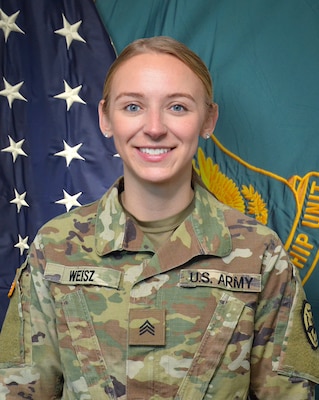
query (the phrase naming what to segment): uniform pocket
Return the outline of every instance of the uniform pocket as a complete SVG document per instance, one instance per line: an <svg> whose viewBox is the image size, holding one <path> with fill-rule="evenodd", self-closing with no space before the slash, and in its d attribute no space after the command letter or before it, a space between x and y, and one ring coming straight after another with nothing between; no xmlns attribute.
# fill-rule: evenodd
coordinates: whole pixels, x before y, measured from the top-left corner
<svg viewBox="0 0 319 400"><path fill-rule="evenodd" d="M204 334L202 340L189 369L179 389L175 400L181 400L194 399L199 400L204 398L207 388L220 364L222 358L232 337L245 306L244 302L227 294L223 293L217 305L216 309Z"/></svg>
<svg viewBox="0 0 319 400"><path fill-rule="evenodd" d="M70 367L70 377L68 374L68 379L73 390L77 391L76 383L77 381L83 390L83 378L85 379L89 392L94 400L102 396L106 399L116 399L113 384L108 372L94 328L93 324L83 291L79 289L64 296L62 303L62 308L64 312L74 353L67 349L66 350L70 357L75 356L78 362L80 370L76 373L75 363L68 359L68 364Z"/></svg>

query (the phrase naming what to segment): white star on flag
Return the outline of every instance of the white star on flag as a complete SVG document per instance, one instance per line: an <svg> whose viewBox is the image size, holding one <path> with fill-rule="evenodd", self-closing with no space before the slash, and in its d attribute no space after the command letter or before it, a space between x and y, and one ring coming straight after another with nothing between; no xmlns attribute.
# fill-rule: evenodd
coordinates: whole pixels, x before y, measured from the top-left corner
<svg viewBox="0 0 319 400"><path fill-rule="evenodd" d="M19 92L19 90L23 84L24 83L23 81L13 86L8 83L5 78L3 78L5 89L4 89L0 91L0 95L5 96L7 97L10 108L12 108L12 105L13 101L17 99L27 101Z"/></svg>
<svg viewBox="0 0 319 400"><path fill-rule="evenodd" d="M65 205L66 207L67 212L74 206L81 206L81 205L77 200L77 198L83 193L81 192L80 192L74 195L73 196L69 194L63 189L64 197L64 198L55 202L56 203Z"/></svg>
<svg viewBox="0 0 319 400"><path fill-rule="evenodd" d="M85 160L85 158L84 158L80 155L78 153L79 148L82 146L82 143L79 144L72 147L70 146L63 140L64 146L64 150L56 153L53 155L58 156L60 156L65 157L67 166L69 166L72 160L75 159Z"/></svg>
<svg viewBox="0 0 319 400"><path fill-rule="evenodd" d="M1 151L5 152L9 152L12 153L13 161L14 163L19 155L27 156L27 154L22 150L22 146L24 142L25 139L23 139L18 142L16 142L8 135L10 146L1 150Z"/></svg>
<svg viewBox="0 0 319 400"><path fill-rule="evenodd" d="M65 36L68 50L73 40L81 41L82 42L86 43L86 41L79 35L78 30L82 22L81 20L74 24L70 24L63 14L62 13L63 21L63 28L58 30L54 31L54 33L64 36Z"/></svg>
<svg viewBox="0 0 319 400"><path fill-rule="evenodd" d="M9 36L12 31L17 32L24 34L24 32L16 25L15 21L20 12L19 10L15 13L9 16L8 15L4 13L2 9L0 9L0 29L2 29L4 33L6 43Z"/></svg>
<svg viewBox="0 0 319 400"><path fill-rule="evenodd" d="M18 238L18 243L17 243L13 246L20 249L20 255L22 255L25 250L29 249L29 245L27 244L28 238L28 236L27 236L24 238L23 239L19 233Z"/></svg>
<svg viewBox="0 0 319 400"><path fill-rule="evenodd" d="M19 194L17 190L15 188L14 190L15 194L15 198L9 202L15 204L16 204L17 208L17 212L19 213L21 209L22 206L26 206L29 207L28 203L25 200L26 192Z"/></svg>
<svg viewBox="0 0 319 400"><path fill-rule="evenodd" d="M87 104L79 97L78 93L79 93L83 85L80 85L72 89L64 79L64 83L65 91L53 97L56 98L66 100L67 108L67 112L71 107L73 103L74 102L78 102L83 104Z"/></svg>

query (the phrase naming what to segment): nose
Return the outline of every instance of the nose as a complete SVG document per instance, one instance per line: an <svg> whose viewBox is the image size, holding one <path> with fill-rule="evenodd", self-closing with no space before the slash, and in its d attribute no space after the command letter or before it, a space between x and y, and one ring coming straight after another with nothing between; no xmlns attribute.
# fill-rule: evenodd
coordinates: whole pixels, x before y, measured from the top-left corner
<svg viewBox="0 0 319 400"><path fill-rule="evenodd" d="M167 128L165 124L163 113L161 110L150 109L145 114L144 133L150 136L154 139L156 139L166 134L167 132Z"/></svg>

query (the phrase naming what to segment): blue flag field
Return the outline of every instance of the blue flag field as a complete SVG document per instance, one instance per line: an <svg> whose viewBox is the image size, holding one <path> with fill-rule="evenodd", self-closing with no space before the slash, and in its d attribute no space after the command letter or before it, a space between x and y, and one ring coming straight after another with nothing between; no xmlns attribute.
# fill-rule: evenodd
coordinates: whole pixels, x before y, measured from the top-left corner
<svg viewBox="0 0 319 400"><path fill-rule="evenodd" d="M44 0L38 1L10 0L0 0L0 216L0 327L7 307L9 289L16 270L25 258L29 246L40 226L53 217L69 210L73 207L90 202L100 197L122 172L122 165L111 140L105 139L99 130L97 108L102 95L103 82L108 68L115 58L115 51L93 3L89 0Z"/></svg>

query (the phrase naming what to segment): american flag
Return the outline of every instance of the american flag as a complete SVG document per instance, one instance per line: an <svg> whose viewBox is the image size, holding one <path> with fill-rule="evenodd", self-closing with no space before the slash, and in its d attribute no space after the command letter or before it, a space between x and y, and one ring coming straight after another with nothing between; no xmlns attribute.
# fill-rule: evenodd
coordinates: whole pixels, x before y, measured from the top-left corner
<svg viewBox="0 0 319 400"><path fill-rule="evenodd" d="M97 106L102 94L103 84L106 72L116 55L113 46L92 0L0 0L0 329L8 303L8 292L16 270L25 259L29 246L40 226L50 219L77 206L93 201L101 196L122 172L122 161L117 155L112 140L104 138L99 129L98 122Z"/></svg>

